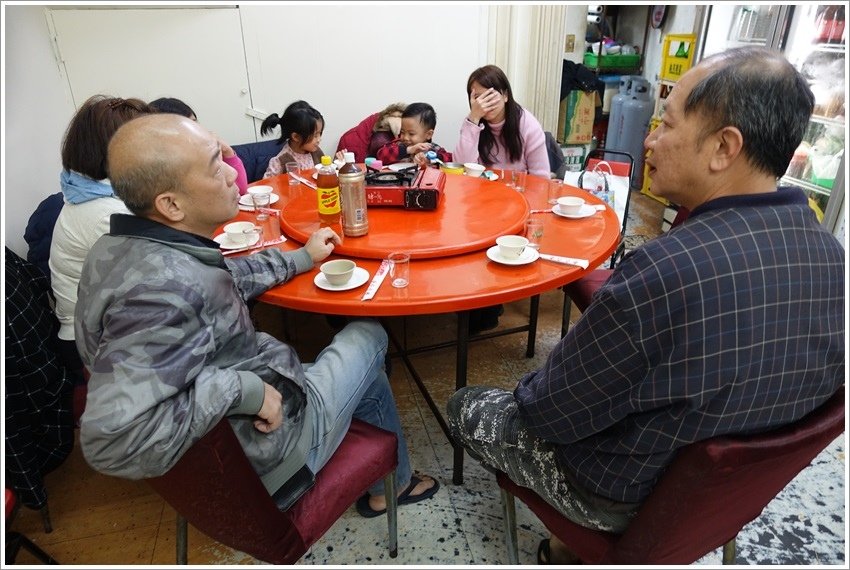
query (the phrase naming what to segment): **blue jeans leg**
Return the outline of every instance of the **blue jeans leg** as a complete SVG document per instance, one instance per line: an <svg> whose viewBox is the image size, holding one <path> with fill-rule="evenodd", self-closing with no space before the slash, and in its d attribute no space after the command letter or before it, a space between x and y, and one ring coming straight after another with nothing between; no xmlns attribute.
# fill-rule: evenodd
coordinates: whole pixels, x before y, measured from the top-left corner
<svg viewBox="0 0 850 570"><path fill-rule="evenodd" d="M387 349L387 335L380 324L371 320L358 320L347 325L319 355L314 363L304 365L308 391L308 401L314 412L314 443L307 460L308 466L316 473L325 465L338 447L348 430L352 416L361 420L396 434L398 439L397 484L407 486L411 471L406 443L389 383L384 370L384 361ZM383 480L370 487L370 494L383 494Z"/></svg>

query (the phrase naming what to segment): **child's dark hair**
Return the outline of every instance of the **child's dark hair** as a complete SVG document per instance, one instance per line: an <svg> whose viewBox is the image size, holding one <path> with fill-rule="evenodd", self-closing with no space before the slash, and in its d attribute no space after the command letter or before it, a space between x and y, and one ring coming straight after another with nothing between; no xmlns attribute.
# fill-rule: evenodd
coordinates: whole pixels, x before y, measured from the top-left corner
<svg viewBox="0 0 850 570"><path fill-rule="evenodd" d="M435 129L436 125L436 114L434 108L429 104L422 102L416 102L407 106L402 114L402 118L418 118L419 122L425 126L426 130Z"/></svg>
<svg viewBox="0 0 850 570"><path fill-rule="evenodd" d="M284 143L289 140L292 133L298 134L304 142L308 141L313 135L320 120L324 126L324 119L320 112L301 99L289 105L285 110L281 118L276 113L267 117L261 124L261 135L271 132L276 126L281 126L281 136L278 140L279 143Z"/></svg>
<svg viewBox="0 0 850 570"><path fill-rule="evenodd" d="M162 113L171 113L181 115L190 119L198 117L191 107L181 100L176 98L163 97L150 102L149 105L156 111Z"/></svg>

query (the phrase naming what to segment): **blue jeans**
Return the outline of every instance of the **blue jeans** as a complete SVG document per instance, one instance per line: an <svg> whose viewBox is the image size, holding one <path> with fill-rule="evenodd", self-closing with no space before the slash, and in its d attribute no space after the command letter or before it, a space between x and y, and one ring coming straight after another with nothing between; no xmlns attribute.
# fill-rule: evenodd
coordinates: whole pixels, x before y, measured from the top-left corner
<svg viewBox="0 0 850 570"><path fill-rule="evenodd" d="M387 344L387 334L378 322L370 320L357 320L347 325L317 357L314 363L304 365L308 388L308 405L318 412L314 417L313 446L307 457L307 465L315 474L328 462L347 432L353 417L396 434L398 439L398 464L396 472L396 485L402 490L410 483L411 469L407 447L394 399L384 367ZM384 491L383 479L368 489L371 495L381 495Z"/></svg>

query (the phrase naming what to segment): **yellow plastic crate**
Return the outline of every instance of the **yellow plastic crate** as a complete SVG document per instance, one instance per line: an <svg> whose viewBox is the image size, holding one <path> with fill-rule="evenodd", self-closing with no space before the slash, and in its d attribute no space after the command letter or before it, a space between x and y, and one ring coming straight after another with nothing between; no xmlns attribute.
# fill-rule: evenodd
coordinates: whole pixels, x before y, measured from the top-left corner
<svg viewBox="0 0 850 570"><path fill-rule="evenodd" d="M692 34L669 34L664 37L662 56L662 63L660 79L671 81L678 81L683 74L691 68L695 50L696 35Z"/></svg>

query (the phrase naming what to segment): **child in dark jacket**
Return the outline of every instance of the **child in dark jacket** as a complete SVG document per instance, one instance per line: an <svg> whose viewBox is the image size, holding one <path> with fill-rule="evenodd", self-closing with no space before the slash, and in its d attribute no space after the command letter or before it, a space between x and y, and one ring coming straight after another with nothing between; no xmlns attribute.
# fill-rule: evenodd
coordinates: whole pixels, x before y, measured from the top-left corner
<svg viewBox="0 0 850 570"><path fill-rule="evenodd" d="M414 162L421 167L427 164L425 153L430 150L435 151L439 159L445 162L451 162L452 154L431 141L436 124L436 114L432 106L426 103L418 102L408 105L402 115L400 132L399 137L381 147L377 152L377 159L381 161L386 165L401 162Z"/></svg>

